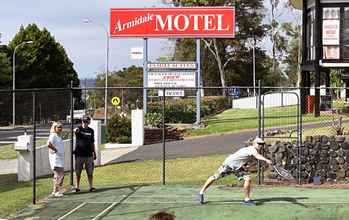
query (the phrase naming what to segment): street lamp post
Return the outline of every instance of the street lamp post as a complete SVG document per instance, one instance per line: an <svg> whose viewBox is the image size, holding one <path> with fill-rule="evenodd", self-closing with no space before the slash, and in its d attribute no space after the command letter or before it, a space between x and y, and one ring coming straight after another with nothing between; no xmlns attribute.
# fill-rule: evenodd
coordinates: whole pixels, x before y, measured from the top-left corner
<svg viewBox="0 0 349 220"><path fill-rule="evenodd" d="M100 24L97 24L97 26L102 27L105 32L106 36L106 66L105 83L105 97L104 116L104 120L106 126L107 124L107 110L108 102L107 98L108 90L107 92L108 82L109 64L109 33L107 29L104 25ZM88 19L85 19L83 22L87 24L94 24L92 20Z"/></svg>
<svg viewBox="0 0 349 220"><path fill-rule="evenodd" d="M13 69L12 67L13 73L13 104L12 102L13 106L13 115L12 122L14 128L15 126L15 106L16 108L15 103L15 57L17 56L15 56L17 48L18 48L23 45L28 44L30 44L34 42L32 41L27 41L23 42L18 45L14 48L13 59Z"/></svg>
<svg viewBox="0 0 349 220"><path fill-rule="evenodd" d="M253 89L254 93L254 98L256 95L256 72L255 57L255 49L256 41L254 33L253 36L253 48L252 46L253 52L253 83L254 91Z"/></svg>

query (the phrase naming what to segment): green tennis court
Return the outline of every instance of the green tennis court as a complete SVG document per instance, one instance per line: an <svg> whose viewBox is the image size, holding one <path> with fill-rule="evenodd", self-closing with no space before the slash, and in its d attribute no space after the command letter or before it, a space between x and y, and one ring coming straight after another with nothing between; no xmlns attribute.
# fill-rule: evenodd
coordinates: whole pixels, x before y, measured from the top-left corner
<svg viewBox="0 0 349 220"><path fill-rule="evenodd" d="M17 219L101 219L105 220L114 219L121 219L125 220L134 219L147 219L150 215L162 210L174 213L177 219L276 219L348 219L349 213L349 200L348 191L344 189L308 189L296 187L256 187L253 192L253 196L258 206L250 207L242 204L243 193L241 187L213 186L206 194L206 203L202 205L197 203L196 196L199 186L168 185L166 186L155 185L141 186L137 185L135 186L100 188L98 192L92 193L82 192L77 194L69 193L62 198L53 198L45 200L42 204L35 207L27 207Z"/></svg>

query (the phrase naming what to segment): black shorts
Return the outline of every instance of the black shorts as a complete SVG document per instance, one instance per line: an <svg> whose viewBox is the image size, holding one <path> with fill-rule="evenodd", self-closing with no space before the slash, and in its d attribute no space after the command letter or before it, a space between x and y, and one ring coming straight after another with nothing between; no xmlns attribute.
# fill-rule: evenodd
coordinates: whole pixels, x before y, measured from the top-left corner
<svg viewBox="0 0 349 220"><path fill-rule="evenodd" d="M249 177L250 177L247 172L244 168L245 167L237 168L239 169L234 169L230 167L227 165L223 165L219 167L217 171L212 177L216 180L217 180L226 176L233 174L237 177L239 181L244 180Z"/></svg>
<svg viewBox="0 0 349 220"><path fill-rule="evenodd" d="M77 157L79 156L75 157L75 169L76 175L80 176L83 169L85 168L86 172L88 176L92 176L93 175L94 165L94 161L93 157Z"/></svg>

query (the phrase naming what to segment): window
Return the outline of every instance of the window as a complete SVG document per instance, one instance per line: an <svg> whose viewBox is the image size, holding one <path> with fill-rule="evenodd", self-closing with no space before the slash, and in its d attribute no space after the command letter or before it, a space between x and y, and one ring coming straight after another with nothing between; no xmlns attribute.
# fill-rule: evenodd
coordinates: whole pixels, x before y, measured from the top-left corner
<svg viewBox="0 0 349 220"><path fill-rule="evenodd" d="M340 8L336 7L329 7L327 8L323 8L323 26L322 35L323 55L323 59L339 59L340 57L340 50L339 46L340 42Z"/></svg>

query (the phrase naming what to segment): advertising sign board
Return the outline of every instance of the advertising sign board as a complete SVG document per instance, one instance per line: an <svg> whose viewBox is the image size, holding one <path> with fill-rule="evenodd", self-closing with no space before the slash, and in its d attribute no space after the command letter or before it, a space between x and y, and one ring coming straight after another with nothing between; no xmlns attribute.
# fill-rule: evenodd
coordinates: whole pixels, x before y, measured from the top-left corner
<svg viewBox="0 0 349 220"><path fill-rule="evenodd" d="M140 37L144 38L153 37L167 37L172 38L193 37L218 38L216 37L233 38L235 34L235 7L174 7L172 8L119 8L110 10L110 37Z"/></svg>
<svg viewBox="0 0 349 220"><path fill-rule="evenodd" d="M195 87L195 71L182 71L176 70L178 71L154 71L148 72L148 87L158 88L161 87L166 87L164 88L171 87L179 88L188 87Z"/></svg>

